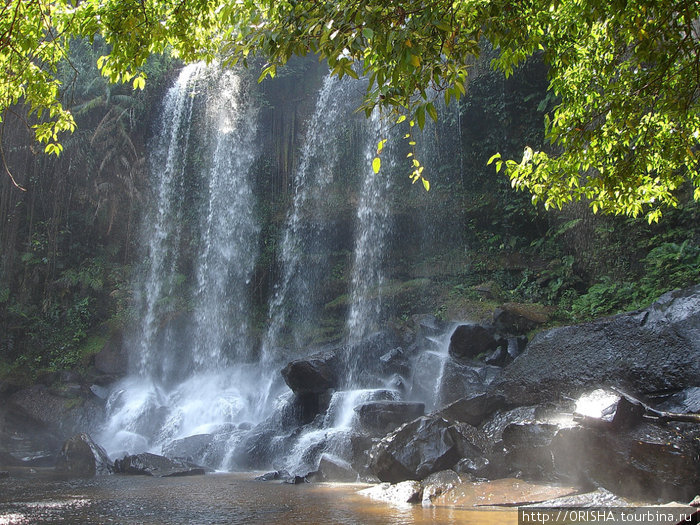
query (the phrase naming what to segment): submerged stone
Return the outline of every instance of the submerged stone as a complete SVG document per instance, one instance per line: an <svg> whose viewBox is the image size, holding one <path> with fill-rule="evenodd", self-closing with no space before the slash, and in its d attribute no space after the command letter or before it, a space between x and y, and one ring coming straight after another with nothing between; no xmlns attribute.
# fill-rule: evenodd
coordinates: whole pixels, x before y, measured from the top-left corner
<svg viewBox="0 0 700 525"><path fill-rule="evenodd" d="M157 477L173 477L205 474L205 468L183 461L171 459L159 455L148 453L143 453L127 456L114 462L115 473L138 475L145 475Z"/></svg>

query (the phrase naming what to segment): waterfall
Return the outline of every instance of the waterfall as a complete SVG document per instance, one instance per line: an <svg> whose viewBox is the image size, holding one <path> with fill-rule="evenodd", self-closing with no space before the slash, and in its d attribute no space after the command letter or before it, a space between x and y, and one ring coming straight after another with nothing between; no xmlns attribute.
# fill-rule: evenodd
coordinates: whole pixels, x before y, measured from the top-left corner
<svg viewBox="0 0 700 525"><path fill-rule="evenodd" d="M182 218L181 197L183 189L186 159L188 149L194 94L202 69L201 64L191 64L182 70L174 86L169 89L165 97L160 124L154 143L151 148L150 171L158 174L156 185L155 204L144 220L143 243L147 247L149 264L143 286L137 287L143 290L141 300L143 304L141 329L138 335L138 357L132 366L139 375L148 376L155 372L155 351L157 329L160 321L162 302L173 293L179 245L179 227Z"/></svg>
<svg viewBox="0 0 700 525"><path fill-rule="evenodd" d="M257 255L259 227L256 221L249 171L256 156L257 109L245 81L235 72L194 65L185 67L164 99L161 121L151 148L151 174L156 190L151 212L145 216L143 230L149 263L139 287L144 290L141 326L133 331L140 341L130 347L134 373L115 385L107 402L107 419L101 438L109 453L160 451L162 446L176 439L256 420L259 367L251 361L250 309L250 281ZM182 282L191 278L195 285L189 297Z"/></svg>
<svg viewBox="0 0 700 525"><path fill-rule="evenodd" d="M377 174L373 171L372 162L377 153L377 143L386 137L387 130L378 111L374 110L369 120L369 126L364 145L364 169L361 183L358 207L356 213L356 228L350 290L350 306L347 320L348 364L348 373L347 384L352 386L357 379L356 372L358 361L361 357L356 346L370 334L378 329L382 304L381 297L384 274L382 269L389 230L389 214L388 193L390 186L391 152L386 150L382 154L384 165Z"/></svg>
<svg viewBox="0 0 700 525"><path fill-rule="evenodd" d="M244 89L240 77L227 70L213 78L207 102L207 126L214 134L210 165L208 169L208 199L200 213L203 218L201 246L201 254L198 258L193 357L198 368L221 367L230 356L238 363L250 357L252 344L249 332L248 312L250 307L248 290L257 255L257 240L260 229L255 220L253 192L247 176L256 154L254 139L257 131L257 108L245 98L248 91Z"/></svg>
<svg viewBox="0 0 700 525"><path fill-rule="evenodd" d="M277 285L269 307L269 323L263 343L263 361L272 361L275 347L280 344L283 327L294 317L295 330L292 336L297 347L302 345L299 325L307 325L313 321L313 306L310 300L318 290L319 275L324 267L324 241L318 226L322 219L320 210L327 205L328 187L333 181L333 173L339 158L336 142L349 114L353 100L351 90L355 84L347 76L344 80L329 74L325 77L318 95L314 112L309 122L301 151L299 164L295 174L293 203L288 215L280 248L281 279ZM319 254L316 260L303 259L311 252Z"/></svg>

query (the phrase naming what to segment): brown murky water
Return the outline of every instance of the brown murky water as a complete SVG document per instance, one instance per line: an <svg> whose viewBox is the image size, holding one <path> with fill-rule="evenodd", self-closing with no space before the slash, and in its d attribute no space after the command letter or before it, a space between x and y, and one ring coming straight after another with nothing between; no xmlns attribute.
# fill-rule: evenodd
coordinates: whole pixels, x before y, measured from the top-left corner
<svg viewBox="0 0 700 525"><path fill-rule="evenodd" d="M508 525L517 523L517 511L513 509L481 510L464 510L441 507L423 508L419 505L400 507L373 501L356 493L362 486L347 484L314 484L292 485L255 481L253 473L239 474L218 474L181 478L157 478L130 476L111 476L82 480L64 480L41 476L14 477L0 480L0 525L61 523L66 524L166 524L294 524L387 525L422 524Z"/></svg>

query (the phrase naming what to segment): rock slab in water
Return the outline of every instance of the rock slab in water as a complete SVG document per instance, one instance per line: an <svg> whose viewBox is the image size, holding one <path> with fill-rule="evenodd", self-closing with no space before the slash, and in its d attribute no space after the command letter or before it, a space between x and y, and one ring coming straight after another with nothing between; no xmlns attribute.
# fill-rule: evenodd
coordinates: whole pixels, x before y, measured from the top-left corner
<svg viewBox="0 0 700 525"><path fill-rule="evenodd" d="M432 506L432 501L443 493L464 481L458 473L452 470L445 470L430 475L421 482L422 488L422 496L421 503L423 507L427 507Z"/></svg>
<svg viewBox="0 0 700 525"><path fill-rule="evenodd" d="M562 395L574 395L585 388L600 386L613 386L641 395L654 392L700 386L700 285L688 289L665 294L647 309L621 314L581 325L560 327L537 334L520 356L506 368L493 385L503 392L508 400L526 404L556 400Z"/></svg>
<svg viewBox="0 0 700 525"><path fill-rule="evenodd" d="M316 353L301 359L296 360L289 363L282 369L281 373L286 383L295 394L316 394L321 393L338 386L338 373L339 359L337 355L334 351L329 350Z"/></svg>
<svg viewBox="0 0 700 525"><path fill-rule="evenodd" d="M56 471L80 477L91 477L97 474L109 474L113 472L114 468L112 463L104 449L94 442L88 434L84 433L80 433L68 439L64 444L55 467Z"/></svg>
<svg viewBox="0 0 700 525"><path fill-rule="evenodd" d="M415 419L425 414L425 407L424 403L401 401L379 400L381 401L373 401L361 404L354 408L363 429L372 434L378 436L383 436L390 432L402 424Z"/></svg>
<svg viewBox="0 0 700 525"><path fill-rule="evenodd" d="M359 491L358 494L377 500L400 506L410 504L421 502L422 487L419 481L404 481L396 484L384 483L365 489Z"/></svg>
<svg viewBox="0 0 700 525"><path fill-rule="evenodd" d="M202 475L206 473L204 468L183 461L170 459L159 455L148 453L142 453L134 455L128 455L121 459L114 462L115 473L138 475L147 475L157 477L171 477L195 475Z"/></svg>
<svg viewBox="0 0 700 525"><path fill-rule="evenodd" d="M510 479L506 478L492 481L471 483L463 483L455 486L433 499L432 503L437 506L466 507L495 506L506 506L510 507L526 505L556 498L572 495L578 492L577 488L539 483L532 483L517 479Z"/></svg>

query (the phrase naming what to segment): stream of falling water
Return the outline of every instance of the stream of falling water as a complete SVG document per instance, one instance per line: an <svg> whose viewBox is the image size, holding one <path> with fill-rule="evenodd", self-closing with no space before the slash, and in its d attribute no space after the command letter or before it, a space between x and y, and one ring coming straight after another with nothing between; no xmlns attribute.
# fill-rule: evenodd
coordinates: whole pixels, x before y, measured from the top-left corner
<svg viewBox="0 0 700 525"><path fill-rule="evenodd" d="M138 333L141 341L130 348L135 371L115 386L107 402L108 420L99 440L113 456L126 452L160 451L163 445L183 437L215 431L221 427L255 419L259 407L258 376L260 370L256 362L251 362L252 348L249 324L251 275L256 261L259 227L256 221L249 172L256 155L257 108L241 75L212 66L193 65L185 67L164 100L161 127L157 130L150 172L158 189L154 199L155 217L149 215L143 224L150 265L144 276L143 317ZM182 252L196 250L193 272L197 279L192 298L181 297L176 284L184 279ZM198 164L187 158L190 150L205 160ZM191 304L191 313L187 313L186 300Z"/></svg>
<svg viewBox="0 0 700 525"><path fill-rule="evenodd" d="M377 330L382 306L381 296L384 280L383 265L387 239L390 229L388 195L390 188L390 178L387 174L390 170L391 151L383 151L384 166L376 174L372 165L376 154L379 141L386 138L387 129L378 110L374 110L369 120L369 130L366 134L364 149L364 176L361 183L359 202L356 214L356 229L351 278L350 297L350 304L347 322L347 375L346 382L349 387L355 386L358 380L357 373L358 362L361 358L356 346L370 334Z"/></svg>
<svg viewBox="0 0 700 525"><path fill-rule="evenodd" d="M297 346L301 346L300 325L306 325L313 320L313 309L311 298L315 295L319 279L319 271L325 265L323 260L310 261L304 258L316 243L315 252L323 252L323 239L319 239L321 232L313 226L322 219L319 210L327 196L328 187L333 181L333 172L338 162L338 150L336 142L346 120L352 100L351 91L353 84L350 78L341 79L329 74L324 79L317 100L314 112L309 122L300 155L299 165L295 173L295 186L293 203L289 213L281 242L280 261L282 272L280 281L276 286L269 308L269 323L263 342L263 364L274 361L276 348L280 343L283 328L295 316L292 337Z"/></svg>

